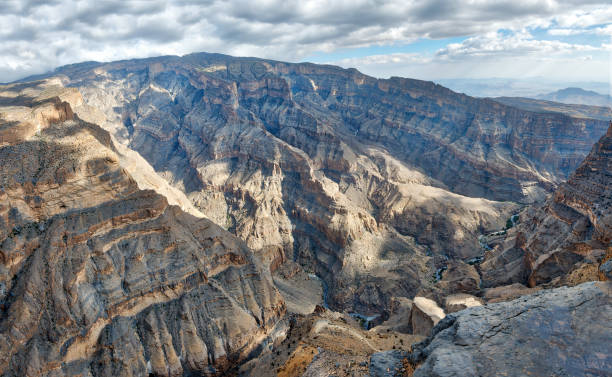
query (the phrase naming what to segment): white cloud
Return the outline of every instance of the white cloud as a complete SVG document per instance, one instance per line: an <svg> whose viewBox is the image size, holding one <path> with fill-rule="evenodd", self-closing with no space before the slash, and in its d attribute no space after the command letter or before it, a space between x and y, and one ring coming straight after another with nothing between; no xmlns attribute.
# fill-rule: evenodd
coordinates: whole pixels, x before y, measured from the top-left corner
<svg viewBox="0 0 612 377"><path fill-rule="evenodd" d="M554 36L567 36L585 34L590 34L602 36L606 36L612 38L612 25L605 25L607 26L596 27L587 29L579 28L574 29L568 28L554 28L547 30L547 33Z"/></svg>
<svg viewBox="0 0 612 377"><path fill-rule="evenodd" d="M168 54L184 54L197 51L206 51L298 61L318 51L331 52L340 49L387 45L409 44L419 38L471 37L465 43L447 46L436 58L458 59L481 56L551 53L555 54L587 52L587 47L560 41L539 41L521 34L525 30L554 28L550 34L561 37L576 34L584 30L596 30L597 35L609 34L612 8L608 0L460 0L452 2L444 0L335 0L217 0L135 1L113 0L57 0L42 2L35 0L6 0L0 18L0 82L48 70L60 65L87 60L103 61ZM369 57L370 60L386 60L384 64L417 64L422 57L395 54L385 57ZM507 30L511 37L506 40L500 37L499 30Z"/></svg>
<svg viewBox="0 0 612 377"><path fill-rule="evenodd" d="M394 53L390 54L382 54L356 58L348 58L333 62L331 63L346 67L374 65L403 64L425 64L431 62L433 59L414 53Z"/></svg>
<svg viewBox="0 0 612 377"><path fill-rule="evenodd" d="M348 59L330 62L345 67L354 67L367 74L380 77L402 76L430 80L451 79L455 78L476 79L499 78L532 79L539 81L545 79L559 82L582 81L589 81L608 82L610 64L605 59L597 59L592 55L556 58L543 56L505 56L489 55L478 57L465 57L464 59L450 60L435 58L421 60L417 57L396 61L391 60L375 62L377 60L369 57Z"/></svg>
<svg viewBox="0 0 612 377"><path fill-rule="evenodd" d="M536 40L526 30L508 35L499 32L493 33L489 33L483 36L472 37L467 39L461 43L451 44L438 51L436 55L443 58L452 59L456 59L468 56L503 55L516 56L525 56L534 54L544 56L568 54L579 52L596 51L600 51L602 47L596 47L584 44L575 44L552 40Z"/></svg>

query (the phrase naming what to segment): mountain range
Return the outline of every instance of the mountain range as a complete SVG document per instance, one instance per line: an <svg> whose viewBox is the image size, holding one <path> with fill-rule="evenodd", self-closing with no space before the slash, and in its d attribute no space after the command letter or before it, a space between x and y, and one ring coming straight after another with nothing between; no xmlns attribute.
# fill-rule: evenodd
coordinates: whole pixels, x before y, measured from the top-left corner
<svg viewBox="0 0 612 377"><path fill-rule="evenodd" d="M603 106L612 107L612 97L590 90L585 90L581 88L570 87L543 95L538 96L537 99L552 101L569 104L579 104L593 106Z"/></svg>
<svg viewBox="0 0 612 377"><path fill-rule="evenodd" d="M593 285L588 281L609 279L610 241L610 124L600 108L571 106L471 97L430 82L403 78L375 79L353 69L201 53L104 63L90 62L61 67L50 73L0 87L0 329L0 372L4 375L221 375L225 374L286 375L337 373L340 360L346 373L372 373L387 362L400 363L398 369L435 368L427 350L410 353L411 343L436 344L442 327L462 323L465 317L452 317L432 331L448 312L533 294L539 306L539 290L566 285L592 302L582 308L591 315L605 298L606 285ZM558 291L560 306L574 308L577 304ZM608 354L593 370L602 371L612 365ZM610 334L610 326L601 325L601 334ZM545 336L543 347L556 347Z"/></svg>

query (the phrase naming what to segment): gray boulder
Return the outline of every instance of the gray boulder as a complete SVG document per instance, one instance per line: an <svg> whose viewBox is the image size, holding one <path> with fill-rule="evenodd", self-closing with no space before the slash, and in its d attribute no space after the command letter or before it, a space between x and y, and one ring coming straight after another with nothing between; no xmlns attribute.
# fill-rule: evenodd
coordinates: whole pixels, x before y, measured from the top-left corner
<svg viewBox="0 0 612 377"><path fill-rule="evenodd" d="M413 334L422 335L429 336L432 329L439 321L445 317L444 310L439 307L435 301L424 297L418 296L414 298L411 313L411 323Z"/></svg>
<svg viewBox="0 0 612 377"><path fill-rule="evenodd" d="M589 282L571 288L565 287L542 291L511 301L470 308L456 313L449 314L434 327L431 337L414 347L410 357L412 363L421 363L414 376L559 376L609 376L612 369L612 282Z"/></svg>
<svg viewBox="0 0 612 377"><path fill-rule="evenodd" d="M599 269L603 275L605 275L607 279L612 280L612 260L609 260L604 263L602 263Z"/></svg>

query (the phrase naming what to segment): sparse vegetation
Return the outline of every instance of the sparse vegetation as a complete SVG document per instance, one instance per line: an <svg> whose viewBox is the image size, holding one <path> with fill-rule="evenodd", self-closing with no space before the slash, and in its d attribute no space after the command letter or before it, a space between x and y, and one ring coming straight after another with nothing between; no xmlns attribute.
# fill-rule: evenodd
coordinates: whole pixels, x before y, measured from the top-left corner
<svg viewBox="0 0 612 377"><path fill-rule="evenodd" d="M511 228L517 223L518 223L519 217L518 215L514 215L507 219L505 229L507 230Z"/></svg>

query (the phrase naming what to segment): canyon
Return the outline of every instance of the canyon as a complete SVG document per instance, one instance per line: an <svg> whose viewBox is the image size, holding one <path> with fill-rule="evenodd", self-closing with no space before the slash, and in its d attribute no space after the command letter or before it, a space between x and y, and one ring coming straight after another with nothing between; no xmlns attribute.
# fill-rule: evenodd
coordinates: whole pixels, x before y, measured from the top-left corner
<svg viewBox="0 0 612 377"><path fill-rule="evenodd" d="M62 67L51 74L66 86L78 88L88 106L101 110L95 121L111 132L118 142L138 152L170 186L182 192L200 212L241 239L274 269L284 261L293 261L324 279L329 288L329 303L332 308L374 314L388 307L393 297L412 297L434 287L427 283L447 259L465 261L480 254L479 234L498 228L523 205L542 199L574 171L607 127L606 121L589 118L575 118L559 113L533 113L484 99L458 94L430 82L398 78L378 80L353 70L310 64L297 64L203 53L177 57L164 57L108 63L86 63Z"/></svg>
<svg viewBox="0 0 612 377"><path fill-rule="evenodd" d="M478 353L505 354L519 346L510 342L506 349L488 338L491 334L520 343L529 331L543 331L547 309L565 323L588 317L597 323L598 341L611 334L610 321L597 317L597 308L609 308L612 267L611 161L612 127L603 108L468 97L431 82L401 78L375 79L353 69L202 53L103 63L89 62L61 67L52 72L0 87L0 375L227 375L278 376L357 375L463 375L484 365ZM612 367L611 355L596 352L606 342L581 343L591 333L581 326L565 343L586 357L587 366L572 361L562 370L600 372ZM557 353L555 334L547 333L534 346ZM536 373L546 366L535 362L514 373ZM498 365L493 360L486 370L508 370L510 364ZM496 331L508 319L510 332Z"/></svg>

